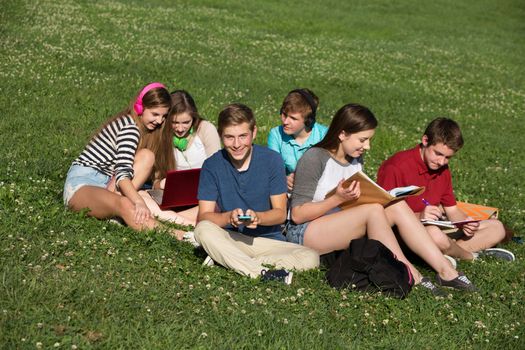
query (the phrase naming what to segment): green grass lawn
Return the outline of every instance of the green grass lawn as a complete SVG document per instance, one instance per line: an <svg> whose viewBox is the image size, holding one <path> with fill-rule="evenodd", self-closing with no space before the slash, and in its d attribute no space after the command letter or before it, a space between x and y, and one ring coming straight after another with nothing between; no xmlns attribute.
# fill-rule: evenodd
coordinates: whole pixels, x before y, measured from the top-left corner
<svg viewBox="0 0 525 350"><path fill-rule="evenodd" d="M370 107L381 122L365 167L373 178L380 162L397 150L415 146L425 125L436 116L450 116L461 124L467 144L451 162L458 199L500 207L500 219L521 236L525 235L524 157L525 143L525 7L522 1L336 1L166 1L16 1L0 0L0 348L275 348L455 348L525 349L525 247L513 242L504 246L516 253L517 262L509 264L491 260L458 264L481 290L473 294L453 292L447 300L436 300L418 287L403 301L380 296L333 290L325 283L323 270L295 273L293 285L261 284L219 267L202 268L203 253L160 232L141 233L64 210L61 194L67 168L105 118L123 108L143 84L161 80L171 88L184 88L192 93L203 115L214 122L221 107L235 101L246 103L256 111L260 132L256 142L264 144L270 128L279 123L278 109L288 90L309 86L320 98L319 120L327 125L335 111L346 102L358 102ZM422 272L433 274L419 262Z"/></svg>

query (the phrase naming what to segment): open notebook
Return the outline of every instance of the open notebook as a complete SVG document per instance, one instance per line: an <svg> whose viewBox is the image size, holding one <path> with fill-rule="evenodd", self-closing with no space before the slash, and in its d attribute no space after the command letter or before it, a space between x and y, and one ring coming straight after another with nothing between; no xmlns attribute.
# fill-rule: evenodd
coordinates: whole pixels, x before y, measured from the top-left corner
<svg viewBox="0 0 525 350"><path fill-rule="evenodd" d="M162 210L180 207L194 206L198 204L197 196L199 179L201 168L196 169L182 170L172 170L167 173L165 186L164 190L158 189L149 190L147 191L150 195L159 205Z"/></svg>

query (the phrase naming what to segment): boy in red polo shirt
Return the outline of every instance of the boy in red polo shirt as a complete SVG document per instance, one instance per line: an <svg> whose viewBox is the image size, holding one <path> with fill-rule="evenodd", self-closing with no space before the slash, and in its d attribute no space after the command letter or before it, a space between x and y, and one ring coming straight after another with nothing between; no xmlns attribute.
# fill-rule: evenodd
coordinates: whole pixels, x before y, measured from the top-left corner
<svg viewBox="0 0 525 350"><path fill-rule="evenodd" d="M420 219L440 220L444 214L450 221L458 221L470 219L456 205L448 162L463 145L463 138L458 124L453 120L446 118L437 118L428 125L425 131L420 144L414 148L397 153L382 163L378 171L377 183L387 190L397 187L413 185L425 186L426 190L422 195L407 197L406 202ZM500 248L491 248L503 240L505 236L505 231L502 223L495 219L470 223L463 226L461 234L456 240L452 239L437 226L430 225L426 226L427 231L444 254L461 259L472 260L481 255L489 255L510 261L515 259L513 253Z"/></svg>

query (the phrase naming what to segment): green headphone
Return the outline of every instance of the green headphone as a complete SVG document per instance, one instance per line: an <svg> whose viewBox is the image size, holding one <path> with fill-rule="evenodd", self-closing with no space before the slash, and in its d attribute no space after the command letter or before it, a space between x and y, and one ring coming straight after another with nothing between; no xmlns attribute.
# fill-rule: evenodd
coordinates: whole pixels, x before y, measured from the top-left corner
<svg viewBox="0 0 525 350"><path fill-rule="evenodd" d="M184 152L186 149L188 145L188 136L180 138L174 135L173 138L173 146L180 150L182 152ZM193 128L190 128L189 134L187 135L191 135L193 132Z"/></svg>

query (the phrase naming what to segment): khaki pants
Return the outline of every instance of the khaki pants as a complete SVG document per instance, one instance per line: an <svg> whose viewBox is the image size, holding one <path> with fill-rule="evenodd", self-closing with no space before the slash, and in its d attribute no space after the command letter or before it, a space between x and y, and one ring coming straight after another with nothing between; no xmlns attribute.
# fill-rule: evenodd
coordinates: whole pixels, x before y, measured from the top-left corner
<svg viewBox="0 0 525 350"><path fill-rule="evenodd" d="M315 250L296 244L267 238L253 237L226 230L209 221L200 221L194 229L195 238L203 247L208 254L214 261L243 275L253 278L260 276L261 270L266 269L263 264L273 265L279 268L303 270L319 267L319 255Z"/></svg>

